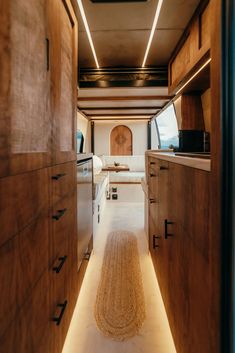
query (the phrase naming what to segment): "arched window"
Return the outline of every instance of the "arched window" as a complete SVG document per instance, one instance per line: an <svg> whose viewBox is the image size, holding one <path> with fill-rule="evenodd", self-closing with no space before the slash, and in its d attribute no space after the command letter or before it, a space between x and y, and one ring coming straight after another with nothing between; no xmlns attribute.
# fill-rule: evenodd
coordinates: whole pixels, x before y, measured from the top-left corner
<svg viewBox="0 0 235 353"><path fill-rule="evenodd" d="M110 154L113 155L132 155L133 152L132 147L132 133L130 129L126 126L122 125L118 125L111 131L110 138Z"/></svg>

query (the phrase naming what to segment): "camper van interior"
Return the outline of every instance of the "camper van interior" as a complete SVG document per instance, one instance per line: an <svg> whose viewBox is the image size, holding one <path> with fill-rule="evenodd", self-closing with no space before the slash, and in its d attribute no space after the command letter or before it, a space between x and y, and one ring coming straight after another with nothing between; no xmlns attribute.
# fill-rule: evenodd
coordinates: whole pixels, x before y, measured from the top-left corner
<svg viewBox="0 0 235 353"><path fill-rule="evenodd" d="M233 298L234 280L233 271L235 188L234 178L235 148L233 144L234 118L234 78L235 4L230 0L0 0L0 266L0 353L234 353Z"/></svg>

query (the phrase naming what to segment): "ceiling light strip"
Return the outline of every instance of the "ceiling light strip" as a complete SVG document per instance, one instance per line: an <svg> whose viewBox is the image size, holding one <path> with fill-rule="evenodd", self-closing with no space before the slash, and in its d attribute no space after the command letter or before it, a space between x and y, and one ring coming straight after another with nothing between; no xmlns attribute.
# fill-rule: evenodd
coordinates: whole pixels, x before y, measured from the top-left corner
<svg viewBox="0 0 235 353"><path fill-rule="evenodd" d="M189 78L191 79L187 79L189 80L176 92L176 96L177 95L193 80L211 61L211 58L207 60L198 70L194 75Z"/></svg>
<svg viewBox="0 0 235 353"><path fill-rule="evenodd" d="M163 2L163 0L159 0L158 2L156 11L152 27L149 39L143 61L142 68L144 68L146 63L147 58L150 48L153 39L154 33L156 28L160 13Z"/></svg>
<svg viewBox="0 0 235 353"><path fill-rule="evenodd" d="M77 0L81 15L85 28L88 38L89 42L94 58L97 67L99 70L99 65L95 50L92 39L90 31L86 17L84 10L83 5L81 0Z"/></svg>

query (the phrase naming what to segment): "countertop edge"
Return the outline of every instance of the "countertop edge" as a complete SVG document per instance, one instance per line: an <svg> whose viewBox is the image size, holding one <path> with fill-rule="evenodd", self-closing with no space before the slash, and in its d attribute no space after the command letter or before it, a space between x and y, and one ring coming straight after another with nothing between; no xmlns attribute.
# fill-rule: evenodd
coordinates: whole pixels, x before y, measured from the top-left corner
<svg viewBox="0 0 235 353"><path fill-rule="evenodd" d="M211 160L201 158L187 157L177 156L172 152L164 152L150 151L146 151L145 155L147 156L156 158L168 161L174 163L186 166L197 169L202 170L209 172L211 171Z"/></svg>

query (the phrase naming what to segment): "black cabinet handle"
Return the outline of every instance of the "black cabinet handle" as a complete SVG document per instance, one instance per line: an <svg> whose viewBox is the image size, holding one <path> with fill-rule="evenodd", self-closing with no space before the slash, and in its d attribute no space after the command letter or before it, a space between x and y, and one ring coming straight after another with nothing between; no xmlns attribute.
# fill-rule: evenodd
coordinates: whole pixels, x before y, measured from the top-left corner
<svg viewBox="0 0 235 353"><path fill-rule="evenodd" d="M58 315L58 317L54 317L53 320L56 324L57 326L60 325L62 319L66 308L68 302L67 301L66 299L65 302L61 304L57 304L57 307L62 309L61 310L59 317Z"/></svg>
<svg viewBox="0 0 235 353"><path fill-rule="evenodd" d="M150 162L150 165L155 165L157 163L153 162Z"/></svg>
<svg viewBox="0 0 235 353"><path fill-rule="evenodd" d="M50 69L50 43L48 38L46 38L46 68L48 72Z"/></svg>
<svg viewBox="0 0 235 353"><path fill-rule="evenodd" d="M157 203L156 199L150 198L149 200L151 205L152 204Z"/></svg>
<svg viewBox="0 0 235 353"><path fill-rule="evenodd" d="M53 271L54 271L58 274L61 270L67 258L67 256L62 256L64 257L60 257L57 259L61 262L60 263L58 267L53 267Z"/></svg>
<svg viewBox="0 0 235 353"><path fill-rule="evenodd" d="M164 166L160 166L160 168L158 169L163 170L168 170L168 167Z"/></svg>
<svg viewBox="0 0 235 353"><path fill-rule="evenodd" d="M153 235L153 249L160 247L158 246L160 245L156 244L156 240L161 238L159 237L161 236L157 236Z"/></svg>
<svg viewBox="0 0 235 353"><path fill-rule="evenodd" d="M64 209L58 210L56 215L54 215L53 214L52 219L58 220L64 215L67 210L66 208Z"/></svg>
<svg viewBox="0 0 235 353"><path fill-rule="evenodd" d="M152 177L156 177L156 174L150 173L150 175L148 176Z"/></svg>
<svg viewBox="0 0 235 353"><path fill-rule="evenodd" d="M174 223L170 221L169 222L166 218L164 222L165 230L165 238L166 240L169 236L173 236L173 234L169 234L168 231L168 225L170 225L174 224Z"/></svg>
<svg viewBox="0 0 235 353"><path fill-rule="evenodd" d="M66 173L58 173L60 174L53 175L52 178L54 180L58 180L66 175Z"/></svg>

